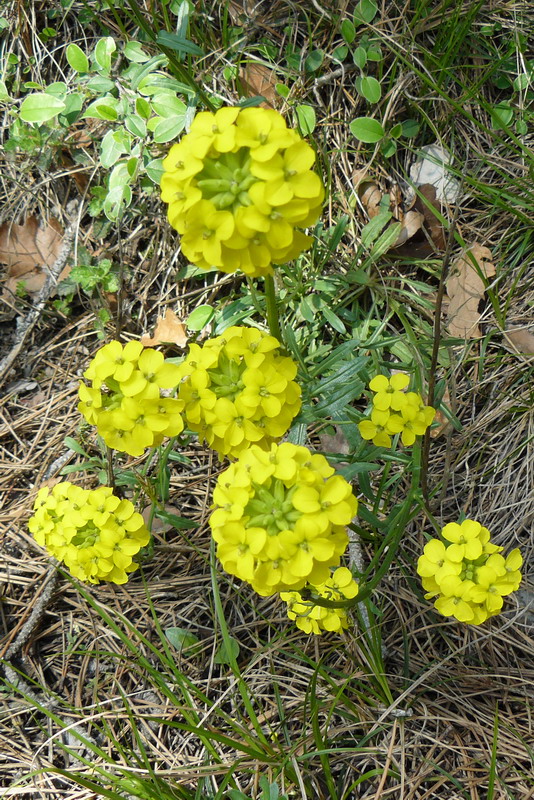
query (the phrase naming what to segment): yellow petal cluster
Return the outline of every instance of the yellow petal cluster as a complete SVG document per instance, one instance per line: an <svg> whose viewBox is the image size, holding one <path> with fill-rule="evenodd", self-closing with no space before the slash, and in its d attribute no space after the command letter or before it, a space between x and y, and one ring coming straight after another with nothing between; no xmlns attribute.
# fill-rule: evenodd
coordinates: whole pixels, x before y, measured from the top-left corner
<svg viewBox="0 0 534 800"><path fill-rule="evenodd" d="M282 592L279 597L287 603L287 613L289 618L295 621L297 627L306 633L320 634L324 631L333 631L338 632L348 627L348 621L346 609L342 608L327 608L317 605L311 600L304 600L300 592L294 591L290 592ZM338 567L326 582L318 586L307 586L315 595L327 600L336 601L355 597L358 593L358 586L351 573L346 567Z"/></svg>
<svg viewBox="0 0 534 800"><path fill-rule="evenodd" d="M166 361L162 353L153 349L144 349L140 342L132 341L123 346L119 341L112 341L100 349L83 375L91 385L81 382L79 389L79 411L89 423L96 426L98 432L109 447L133 456L140 456L146 448L160 445L164 437L177 435L184 429L181 413L184 404L176 398L162 396L161 390L175 388L180 379L177 366Z"/></svg>
<svg viewBox="0 0 534 800"><path fill-rule="evenodd" d="M517 589L521 582L522 557L519 549L512 550L506 558L501 555L503 548L491 543L489 530L476 521L467 519L460 524L451 522L442 529L442 539L431 539L424 547L423 555L419 557L417 570L428 598L435 598L434 607L445 616L451 616L462 622L478 625L501 611L504 597Z"/></svg>
<svg viewBox="0 0 534 800"><path fill-rule="evenodd" d="M225 571L249 583L263 597L282 591L299 590L308 583L318 587L330 580L330 568L337 566L348 542L345 526L351 522L357 511L357 501L350 486L341 475L337 475L322 455L311 453L307 448L289 443L272 444L268 452L253 444L239 459L220 475L213 496L214 509L210 518L212 534L217 546L217 555Z"/></svg>
<svg viewBox="0 0 534 800"><path fill-rule="evenodd" d="M311 245L311 238L299 230L314 224L319 217L325 190L318 175L312 171L316 154L296 131L288 128L283 117L275 109L224 107L214 113L202 112L197 114L188 133L172 147L163 162L164 173L161 180L161 197L168 205L168 221L181 235L181 250L193 264L206 269L215 267L230 274L240 269L249 276L256 277L272 274L272 264L284 263L296 257Z"/></svg>
<svg viewBox="0 0 534 800"><path fill-rule="evenodd" d="M404 392L409 383L409 376L403 373L396 373L390 379L383 375L375 376L370 383L370 390L374 392L370 416L358 424L358 428L363 439L372 441L376 446L385 447L391 447L393 435L400 434L402 443L406 446L413 445L417 436L422 436L433 421L436 412L434 408L425 405L421 396L415 392Z"/></svg>
<svg viewBox="0 0 534 800"><path fill-rule="evenodd" d="M197 433L221 457L236 458L253 443L265 449L285 434L301 406L301 389L294 379L298 368L293 360L280 354L280 344L276 338L254 328L234 326L226 330L223 335L207 340L202 346L193 343L184 362L177 367L180 382L178 396L182 402L189 428Z"/></svg>
<svg viewBox="0 0 534 800"><path fill-rule="evenodd" d="M73 576L82 581L94 584L105 581L121 584L126 583L129 574L139 568L132 558L149 542L150 534L141 516L130 501L116 497L110 487L100 487L95 490L87 490L66 481L55 485L51 490L47 487L40 489L34 504L34 515L29 519L28 527L38 544L46 548L49 554L65 564Z"/></svg>

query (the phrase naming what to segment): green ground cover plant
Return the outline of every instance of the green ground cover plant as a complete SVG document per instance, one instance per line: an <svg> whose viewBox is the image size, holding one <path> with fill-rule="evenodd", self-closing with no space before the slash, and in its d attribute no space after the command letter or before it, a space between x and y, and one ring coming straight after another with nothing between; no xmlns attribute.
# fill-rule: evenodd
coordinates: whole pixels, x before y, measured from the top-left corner
<svg viewBox="0 0 534 800"><path fill-rule="evenodd" d="M0 380L6 381L6 465L12 461L6 517L6 576L2 692L3 780L7 793L128 798L358 798L529 797L532 789L530 565L531 561L532 333L531 51L528 4L501 9L455 0L387 8L368 0L349 6L216 4L87 1L43 9L12 4L3 18L0 100L4 114L5 208L0 234L0 255L18 290L4 292L7 339ZM24 220L38 209L45 220L53 210L77 237L30 242ZM425 162L436 183L418 181L412 164ZM21 381L16 354L31 341ZM29 377L47 392L24 398ZM38 289L27 274L45 273ZM42 587L24 612L32 586ZM52 287L65 262L69 274Z"/></svg>

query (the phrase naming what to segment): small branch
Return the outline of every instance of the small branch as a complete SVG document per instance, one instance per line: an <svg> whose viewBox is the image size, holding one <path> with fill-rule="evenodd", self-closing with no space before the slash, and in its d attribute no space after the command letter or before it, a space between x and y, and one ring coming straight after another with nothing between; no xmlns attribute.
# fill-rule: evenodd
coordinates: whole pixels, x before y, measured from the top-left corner
<svg viewBox="0 0 534 800"><path fill-rule="evenodd" d="M3 656L6 659L10 659L16 656L29 639L34 630L40 621L49 603L58 581L58 574L55 564L49 567L42 592L37 598L27 621L23 624L15 638L8 647Z"/></svg>

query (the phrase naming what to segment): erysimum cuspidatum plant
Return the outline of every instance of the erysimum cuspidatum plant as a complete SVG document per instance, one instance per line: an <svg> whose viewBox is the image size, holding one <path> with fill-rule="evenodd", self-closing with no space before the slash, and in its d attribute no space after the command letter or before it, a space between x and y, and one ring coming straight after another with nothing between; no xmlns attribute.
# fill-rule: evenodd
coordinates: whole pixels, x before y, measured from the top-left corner
<svg viewBox="0 0 534 800"><path fill-rule="evenodd" d="M277 339L255 328L234 326L227 329L223 335L209 339L201 346L192 343L185 361L177 367L180 382L178 395L183 404L183 413L190 429L198 433L221 457L236 458L253 443L265 448L285 434L301 406L301 389L294 379L298 370L294 361L280 353L280 344Z"/></svg>
<svg viewBox="0 0 534 800"><path fill-rule="evenodd" d="M91 384L80 383L78 410L90 424L95 425L100 436L109 447L133 456L140 456L146 448L159 445L165 437L179 435L184 426L181 414L183 402L175 398L163 396L161 390L175 388L181 378L177 366L166 361L162 353L151 348L145 349L139 341L132 341L123 346L119 341L112 341L100 349L83 375Z"/></svg>
<svg viewBox="0 0 534 800"><path fill-rule="evenodd" d="M203 268L217 267L228 274L240 269L249 276L256 277L272 274L272 264L289 262L310 246L311 238L299 230L315 223L319 217L325 190L318 175L312 171L316 154L295 130L288 128L283 117L275 109L224 107L215 112L199 112L194 119L189 132L171 148L163 163L164 173L161 180L162 200L168 204L168 221L181 235L181 251L194 264Z"/></svg>
<svg viewBox="0 0 534 800"><path fill-rule="evenodd" d="M129 574L139 568L133 557L149 542L150 534L144 523L143 517L137 512L131 502L114 495L111 488L103 486L91 491L77 486L69 482L60 482L51 489L44 487L39 490L34 506L34 515L30 518L28 526L38 544L46 548L49 554L66 565L73 576L82 581L94 584L104 580L120 584L126 583Z"/></svg>
<svg viewBox="0 0 534 800"><path fill-rule="evenodd" d="M331 567L337 567L348 543L346 528L357 512L357 501L350 486L342 476L338 475L321 454L312 454L306 447L283 443L273 444L267 452L253 445L241 455L239 459L220 475L213 496L215 509L210 518L212 534L217 546L217 555L225 571L249 583L259 595L267 596L282 591L300 590L307 584L319 587L331 578Z"/></svg>

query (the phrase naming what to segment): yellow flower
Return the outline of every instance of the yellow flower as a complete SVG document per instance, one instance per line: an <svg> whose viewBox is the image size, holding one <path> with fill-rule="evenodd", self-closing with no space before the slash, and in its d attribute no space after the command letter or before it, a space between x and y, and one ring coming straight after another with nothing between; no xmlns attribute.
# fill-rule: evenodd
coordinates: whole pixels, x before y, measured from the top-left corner
<svg viewBox="0 0 534 800"><path fill-rule="evenodd" d="M312 170L316 155L294 130L288 129L284 119L277 111L258 108L223 107L214 113L202 112L196 115L188 134L170 150L163 162L164 173L161 180L161 197L168 205L168 221L182 236L181 244L183 253L191 262L204 269L215 267L230 273L239 269L253 277L272 274L272 264L283 263L294 258L311 245L311 239L296 228L313 225L320 215L324 194L322 182Z"/></svg>
<svg viewBox="0 0 534 800"><path fill-rule="evenodd" d="M296 622L297 627L305 633L321 634L323 630L339 632L348 627L347 610L343 608L327 608L317 605L311 600L303 600L301 593L297 591L283 592L279 596L287 603L288 617ZM355 597L358 593L358 586L349 570L344 567L339 567L323 584L316 586L308 585L308 589L316 595L327 600L336 601Z"/></svg>
<svg viewBox="0 0 534 800"><path fill-rule="evenodd" d="M65 563L72 575L82 581L95 584L103 580L121 584L127 582L129 574L137 569L138 565L133 559L149 541L150 535L141 515L136 512L131 502L114 496L110 487L101 487L92 491L83 489L68 482L61 482L50 490L46 487L40 490L34 505L34 514L27 524L37 542L46 549L51 556Z"/></svg>
<svg viewBox="0 0 534 800"><path fill-rule="evenodd" d="M200 348L191 348L185 360L178 368L180 382L179 395L189 427L223 457L236 458L254 442L265 449L286 433L300 408L300 386L293 380L298 369L291 359L280 354L278 341L273 337L256 329L235 326L228 329L223 335L209 340Z"/></svg>
<svg viewBox="0 0 534 800"><path fill-rule="evenodd" d="M356 514L357 503L350 486L340 475L331 476L332 469L321 455L312 453L306 448L287 443L273 445L268 453L254 444L219 477L214 493L214 508L210 520L213 538L217 544L217 555L226 571L250 583L259 594L266 596L282 590L299 589L308 582L318 587L330 579L330 567L336 566L348 543L345 527ZM350 577L344 571L335 573L335 582L328 586L334 592L348 591L347 597L354 596Z"/></svg>
<svg viewBox="0 0 534 800"><path fill-rule="evenodd" d="M174 398L161 396L161 390L176 387L180 379L180 373L177 366L166 361L162 353L150 348L144 350L140 342L133 341L123 346L119 341L112 341L100 349L84 374L85 379L92 381L92 385L80 384L78 410L90 424L95 425L99 434L108 446L133 456L140 456L146 448L160 445L165 436L176 436L184 429L181 413L183 402Z"/></svg>
<svg viewBox="0 0 534 800"><path fill-rule="evenodd" d="M403 445L410 446L414 444L417 436L423 435L433 420L436 412L431 406L425 406L420 395L414 392L403 392L409 382L409 377L402 373L396 373L390 379L383 375L377 375L371 380L369 385L374 394L370 418L362 420L357 426L363 439L372 441L375 446L391 447L391 436L400 434Z"/></svg>
<svg viewBox="0 0 534 800"><path fill-rule="evenodd" d="M442 529L444 541L433 539L425 545L423 556L419 557L417 569L427 594L426 599L435 598L434 607L445 616L453 616L459 621L478 625L499 612L503 604L503 598L519 587L521 580L520 567L523 561L519 550L512 551L506 559L498 552L503 549L491 543L489 530L476 521L467 519L460 524L451 522Z"/></svg>

